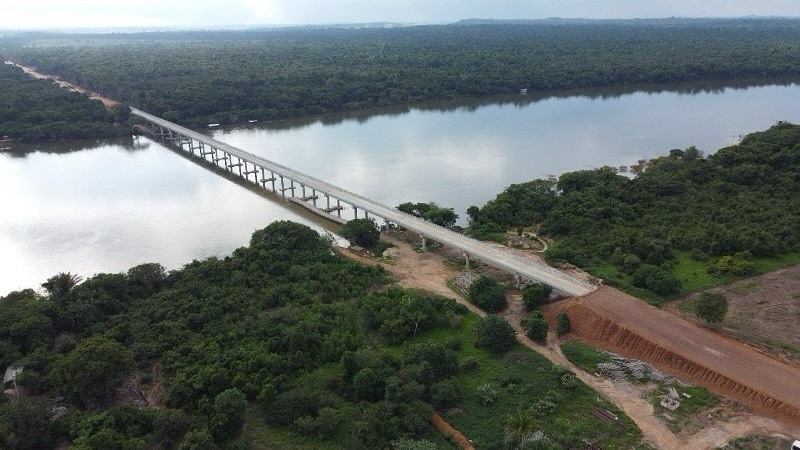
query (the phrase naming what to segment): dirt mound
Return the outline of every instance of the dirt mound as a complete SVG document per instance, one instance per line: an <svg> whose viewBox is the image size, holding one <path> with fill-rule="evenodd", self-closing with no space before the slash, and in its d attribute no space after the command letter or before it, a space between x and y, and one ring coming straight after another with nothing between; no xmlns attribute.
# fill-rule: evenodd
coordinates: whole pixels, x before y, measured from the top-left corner
<svg viewBox="0 0 800 450"><path fill-rule="evenodd" d="M772 416L795 426L800 426L800 368L781 362L762 353L751 347L683 320L610 287L603 287L585 297L562 302L558 307L569 315L573 333L597 347L649 362L666 373L705 387L715 392L737 398L764 414Z"/></svg>

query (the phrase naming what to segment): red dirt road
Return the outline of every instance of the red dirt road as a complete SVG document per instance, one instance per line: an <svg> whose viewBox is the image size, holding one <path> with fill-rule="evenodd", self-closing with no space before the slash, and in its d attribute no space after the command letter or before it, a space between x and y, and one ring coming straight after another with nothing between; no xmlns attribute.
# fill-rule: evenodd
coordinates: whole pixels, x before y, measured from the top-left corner
<svg viewBox="0 0 800 450"><path fill-rule="evenodd" d="M572 326L572 332L595 346L649 362L667 373L706 387L715 392L738 398L759 412L776 418L800 430L800 368L775 359L747 345L688 322L611 287L605 286L588 295L563 302L559 307L568 313Z"/></svg>

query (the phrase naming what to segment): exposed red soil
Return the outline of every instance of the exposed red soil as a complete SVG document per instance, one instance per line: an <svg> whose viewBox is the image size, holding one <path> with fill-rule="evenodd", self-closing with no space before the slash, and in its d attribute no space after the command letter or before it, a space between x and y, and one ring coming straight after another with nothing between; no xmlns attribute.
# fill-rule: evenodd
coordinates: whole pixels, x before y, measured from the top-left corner
<svg viewBox="0 0 800 450"><path fill-rule="evenodd" d="M670 313L651 306L614 288L605 286L586 296L572 299L555 305L548 310L549 317L562 310L570 316L571 332L597 347L649 362L666 373L705 387L712 391L737 398L760 413L776 418L800 430L800 367L780 361L736 340L716 333L676 317Z"/></svg>
<svg viewBox="0 0 800 450"><path fill-rule="evenodd" d="M431 421L436 428L442 432L452 436L461 448L465 450L476 450L473 445L461 432L454 428L439 415L438 413L434 412Z"/></svg>

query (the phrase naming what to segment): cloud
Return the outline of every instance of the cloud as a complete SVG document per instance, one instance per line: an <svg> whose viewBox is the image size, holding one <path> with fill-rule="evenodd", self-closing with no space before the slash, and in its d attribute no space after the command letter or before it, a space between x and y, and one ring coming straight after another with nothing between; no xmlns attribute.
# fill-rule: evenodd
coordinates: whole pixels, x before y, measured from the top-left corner
<svg viewBox="0 0 800 450"><path fill-rule="evenodd" d="M50 0L5 0L0 21L0 28L156 26L205 27L240 25L252 25L365 22L387 21L413 23L433 23L450 22L466 18L525 19L553 17L613 18L692 17L727 17L753 15L800 16L800 2L795 0L669 0L656 1L634 0L501 0L488 2L484 0L461 0L457 2L440 0L172 0L140 0L136 2L121 2L102 0L74 0L69 2Z"/></svg>

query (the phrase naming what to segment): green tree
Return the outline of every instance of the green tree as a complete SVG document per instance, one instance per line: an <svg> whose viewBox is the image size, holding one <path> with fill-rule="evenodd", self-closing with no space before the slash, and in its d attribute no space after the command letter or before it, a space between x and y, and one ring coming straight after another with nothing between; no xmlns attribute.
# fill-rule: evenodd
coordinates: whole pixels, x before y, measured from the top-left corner
<svg viewBox="0 0 800 450"><path fill-rule="evenodd" d="M51 421L53 404L48 398L18 398L0 404L0 447L11 449L32 449L53 448L53 439L48 428Z"/></svg>
<svg viewBox="0 0 800 450"><path fill-rule="evenodd" d="M76 274L72 274L68 272L63 272L49 278L42 286L50 295L52 300L56 301L60 301L66 297L72 290L72 289L82 281L82 277Z"/></svg>
<svg viewBox="0 0 800 450"><path fill-rule="evenodd" d="M210 432L206 429L200 429L187 432L178 448L180 450L213 450L218 447L215 444Z"/></svg>
<svg viewBox="0 0 800 450"><path fill-rule="evenodd" d="M541 314L536 311L538 314L533 314L528 318L522 320L521 324L525 330L527 337L534 341L542 343L546 341L549 325L547 321L543 318Z"/></svg>
<svg viewBox="0 0 800 450"><path fill-rule="evenodd" d="M523 291L523 302L528 310L532 311L546 302L553 290L551 286L540 283L533 283L525 288Z"/></svg>
<svg viewBox="0 0 800 450"><path fill-rule="evenodd" d="M214 400L214 412L211 419L211 432L216 442L223 442L235 436L241 429L244 423L244 418L247 402L244 394L236 388L230 388L217 395Z"/></svg>
<svg viewBox="0 0 800 450"><path fill-rule="evenodd" d="M425 219L435 224L446 227L452 227L456 222L459 217L459 215L455 213L453 208L441 207L431 202L429 210L423 215Z"/></svg>
<svg viewBox="0 0 800 450"><path fill-rule="evenodd" d="M476 322L475 328L476 338L475 346L483 348L492 353L499 354L504 353L514 345L516 341L515 332L509 323L497 315L490 314Z"/></svg>
<svg viewBox="0 0 800 450"><path fill-rule="evenodd" d="M518 408L514 413L508 415L506 419L505 432L505 440L511 448L522 448L525 442L536 429L537 421L529 409Z"/></svg>
<svg viewBox="0 0 800 450"><path fill-rule="evenodd" d="M439 448L436 444L427 440L423 439L412 439L403 437L393 441L391 447L395 450L435 450Z"/></svg>
<svg viewBox="0 0 800 450"><path fill-rule="evenodd" d="M728 301L724 295L719 293L706 292L702 292L695 302L695 311L698 316L699 317L709 323L719 323L723 321L728 311Z"/></svg>
<svg viewBox="0 0 800 450"><path fill-rule="evenodd" d="M471 302L480 308L488 312L496 312L502 310L507 304L504 288L492 277L481 276L471 284L468 290L468 296Z"/></svg>
<svg viewBox="0 0 800 450"><path fill-rule="evenodd" d="M557 332L558 336L562 336L570 331L571 327L570 319L566 313L562 311L557 317Z"/></svg>
<svg viewBox="0 0 800 450"><path fill-rule="evenodd" d="M359 246L367 248L372 248L378 243L380 236L380 232L373 219L363 218L361 219L354 219L349 221L343 225L341 230L342 236Z"/></svg>
<svg viewBox="0 0 800 450"><path fill-rule="evenodd" d="M118 342L102 336L96 335L80 341L77 346L56 363L53 370L53 383L62 394L76 394L84 402L92 400L108 393L126 379L133 371L135 367L132 352Z"/></svg>

